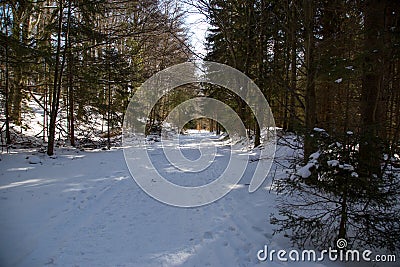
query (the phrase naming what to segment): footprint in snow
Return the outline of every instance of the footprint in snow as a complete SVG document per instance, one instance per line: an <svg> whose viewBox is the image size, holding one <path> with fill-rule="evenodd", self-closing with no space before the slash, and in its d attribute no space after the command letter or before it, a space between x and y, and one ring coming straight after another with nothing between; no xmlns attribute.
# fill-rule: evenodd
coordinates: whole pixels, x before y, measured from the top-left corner
<svg viewBox="0 0 400 267"><path fill-rule="evenodd" d="M262 232L263 230L260 228L256 226L252 226L252 229L258 232Z"/></svg>
<svg viewBox="0 0 400 267"><path fill-rule="evenodd" d="M272 239L273 235L272 237L272 234L268 233L265 233L262 235L268 239Z"/></svg>
<svg viewBox="0 0 400 267"><path fill-rule="evenodd" d="M204 239L213 239L213 235L212 232L211 232L208 231L204 233L203 236Z"/></svg>
<svg viewBox="0 0 400 267"><path fill-rule="evenodd" d="M55 264L55 262L53 258L51 258L45 263L43 264L46 265L51 265Z"/></svg>

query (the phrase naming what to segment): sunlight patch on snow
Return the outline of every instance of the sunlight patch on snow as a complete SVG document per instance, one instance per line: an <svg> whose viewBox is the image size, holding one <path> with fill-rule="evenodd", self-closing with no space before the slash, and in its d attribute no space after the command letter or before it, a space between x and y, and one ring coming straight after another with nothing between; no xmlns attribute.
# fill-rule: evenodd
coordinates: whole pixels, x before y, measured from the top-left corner
<svg viewBox="0 0 400 267"><path fill-rule="evenodd" d="M90 181L97 182L101 182L109 180L111 178L105 177L103 178L99 178L93 179Z"/></svg>
<svg viewBox="0 0 400 267"><path fill-rule="evenodd" d="M67 159L72 159L70 160L79 159L86 157L85 155L64 155L63 157Z"/></svg>
<svg viewBox="0 0 400 267"><path fill-rule="evenodd" d="M234 185L230 185L229 188L232 189L238 189L243 188L246 186L242 184L232 184Z"/></svg>
<svg viewBox="0 0 400 267"><path fill-rule="evenodd" d="M187 250L189 249L185 249L173 253L153 255L161 261L162 266L179 266L185 263L189 258L195 254L195 252L193 249Z"/></svg>
<svg viewBox="0 0 400 267"><path fill-rule="evenodd" d="M23 181L11 183L7 185L1 186L0 185L0 190L10 188L26 185L31 185L32 187L32 184L36 185L38 185L34 183L38 183L44 180L42 179L32 179L24 181Z"/></svg>
<svg viewBox="0 0 400 267"><path fill-rule="evenodd" d="M70 188L65 189L61 192L67 193L65 192L74 192L84 190L83 184L79 183L71 183L66 185L70 187Z"/></svg>
<svg viewBox="0 0 400 267"><path fill-rule="evenodd" d="M266 186L261 188L262 189L269 192L276 190L276 185L273 183L270 184Z"/></svg>
<svg viewBox="0 0 400 267"><path fill-rule="evenodd" d="M66 189L62 191L63 193L74 192L79 192L83 190L83 187L78 187L80 188L72 188Z"/></svg>
<svg viewBox="0 0 400 267"><path fill-rule="evenodd" d="M204 133L209 134L210 132L206 130L201 129L203 130L189 129L186 131L190 134L206 134Z"/></svg>
<svg viewBox="0 0 400 267"><path fill-rule="evenodd" d="M201 143L197 143L183 144L179 145L180 148L193 148L198 149L202 146L206 145L210 146L211 144L211 146L215 145L215 142L210 140L203 139L199 142ZM175 145L176 147L176 144Z"/></svg>
<svg viewBox="0 0 400 267"><path fill-rule="evenodd" d="M120 181L125 180L129 178L128 176L123 176L119 177L115 177L114 180L116 181Z"/></svg>
<svg viewBox="0 0 400 267"><path fill-rule="evenodd" d="M35 169L35 167L22 167L18 168L12 168L6 170L8 171L27 171L33 169Z"/></svg>

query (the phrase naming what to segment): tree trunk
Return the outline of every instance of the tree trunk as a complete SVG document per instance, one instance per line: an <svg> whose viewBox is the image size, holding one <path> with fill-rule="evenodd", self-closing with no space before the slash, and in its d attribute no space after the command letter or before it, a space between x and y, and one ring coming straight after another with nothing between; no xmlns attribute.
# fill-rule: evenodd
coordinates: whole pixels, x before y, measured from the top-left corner
<svg viewBox="0 0 400 267"><path fill-rule="evenodd" d="M384 65L383 51L384 47L383 43L384 29L384 11L386 1L372 0L365 1L364 22L365 35L364 40L364 56L362 80L361 104L361 127L360 156L359 162L361 169L363 175L369 176L373 174L380 175L380 164L381 148L380 150L377 136L380 128L380 120L377 116L377 110L380 92L381 92L381 84L383 76L382 69Z"/></svg>
<svg viewBox="0 0 400 267"><path fill-rule="evenodd" d="M71 49L72 49L71 42L71 38L69 38L68 47L69 54L68 59L68 70L69 96L69 127L70 133L69 131L70 137L70 142L71 146L75 146L75 132L74 125L75 127L74 120L74 97L73 76L72 70L73 66L73 57Z"/></svg>
<svg viewBox="0 0 400 267"><path fill-rule="evenodd" d="M290 58L291 64L290 62L291 67L290 80L290 88L289 119L287 129L287 131L292 132L294 131L296 118L295 101L295 97L297 85L297 50L296 27L297 24L295 19L296 17L296 10L295 3L292 3L290 15L291 20L290 23L290 41L291 49L290 53L291 59Z"/></svg>
<svg viewBox="0 0 400 267"><path fill-rule="evenodd" d="M5 4L3 2L3 15L5 19L6 23L5 30L6 34L5 41L5 62L6 60L5 67L5 112L6 140L6 145L11 144L10 130L9 123L10 119L9 114L9 60L8 33L8 27L7 23L9 18L8 17L8 8L6 12Z"/></svg>
<svg viewBox="0 0 400 267"><path fill-rule="evenodd" d="M347 190L345 187L344 190L341 203L341 209L340 218L339 229L338 238L341 239L341 238L344 239L346 238L346 231L347 213Z"/></svg>
<svg viewBox="0 0 400 267"><path fill-rule="evenodd" d="M112 102L111 95L111 79L110 66L109 64L108 77L108 97L107 116L107 148L110 149L111 147L111 109L111 100Z"/></svg>
<svg viewBox="0 0 400 267"><path fill-rule="evenodd" d="M58 27L57 46L55 68L54 74L53 93L51 108L49 131L48 143L47 154L50 156L54 154L55 135L57 114L58 114L60 96L61 92L61 87L63 71L65 62L67 41L68 41L69 30L69 26L71 13L71 3L69 0L68 9L68 13L67 30L64 50L62 54L61 65L60 67L61 43L62 28L63 14L63 1L61 0L59 4L59 12Z"/></svg>
<svg viewBox="0 0 400 267"><path fill-rule="evenodd" d="M307 76L306 82L305 97L305 126L306 130L304 142L304 160L308 162L308 157L313 153L315 149L315 145L313 139L310 135L316 123L316 103L315 80L315 74L316 70L314 62L314 49L315 45L314 34L314 5L313 1L308 0L304 0L304 22L305 28L304 32L305 44L305 56L304 54Z"/></svg>
<svg viewBox="0 0 400 267"><path fill-rule="evenodd" d="M11 101L11 118L14 122L17 125L21 125L21 113L22 93L22 89L23 85L22 78L22 71L21 66L17 66L16 68L15 75L15 79L13 91L9 100ZM21 64L23 63L18 63Z"/></svg>
<svg viewBox="0 0 400 267"><path fill-rule="evenodd" d="M257 118L254 118L255 124L255 134L254 147L258 147L261 143L261 134L260 127L256 119Z"/></svg>

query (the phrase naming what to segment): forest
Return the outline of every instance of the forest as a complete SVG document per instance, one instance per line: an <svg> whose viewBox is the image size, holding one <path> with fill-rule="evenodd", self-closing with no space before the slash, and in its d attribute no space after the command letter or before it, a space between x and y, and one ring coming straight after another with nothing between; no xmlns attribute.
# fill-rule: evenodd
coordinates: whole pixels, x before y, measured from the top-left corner
<svg viewBox="0 0 400 267"><path fill-rule="evenodd" d="M143 82L159 71L180 63L202 60L223 63L244 73L259 87L272 110L280 143L290 147L298 146L302 153L289 159L290 173L274 182L277 195L276 208L269 218L276 234L285 233L296 247L323 247L344 237L352 247L362 246L398 252L400 245L400 2L389 0L186 0L89 0L85 1L73 0L2 0L0 6L0 91L1 113L0 118L2 151L18 148L21 144L40 149L51 157L59 147L94 147L106 150L121 144L122 127L128 103ZM157 128L173 108L186 100L200 96L214 98L230 106L239 116L249 133L253 147L263 147L260 137L263 133L248 105L234 93L211 85L192 84L172 92L160 100L150 114L148 129ZM209 26L204 41L205 54L198 53L191 42L194 34L186 22L192 11L200 15ZM210 120L209 129L218 133L225 131L216 121ZM29 120L36 111L43 115L38 122ZM27 137L31 129L38 129L32 139ZM193 122L187 128L195 128L197 123ZM294 145L290 138L301 140Z"/></svg>
<svg viewBox="0 0 400 267"><path fill-rule="evenodd" d="M183 12L179 6L171 1L160 3L155 1L10 1L3 1L1 10L2 20L2 106L4 111L5 131L7 143L11 143L9 123L21 126L24 112L29 112L24 104L27 99L34 99L43 109L45 115L43 119L41 137L49 144L47 153L51 156L54 145L56 128L61 131L60 137L68 140L73 147L76 140L76 129L82 124L88 126L84 131L90 131L91 113L100 116L107 126L106 134L109 136L120 127L129 98L138 86L153 74L169 66L189 60L192 55L188 46L188 37L183 26Z"/></svg>

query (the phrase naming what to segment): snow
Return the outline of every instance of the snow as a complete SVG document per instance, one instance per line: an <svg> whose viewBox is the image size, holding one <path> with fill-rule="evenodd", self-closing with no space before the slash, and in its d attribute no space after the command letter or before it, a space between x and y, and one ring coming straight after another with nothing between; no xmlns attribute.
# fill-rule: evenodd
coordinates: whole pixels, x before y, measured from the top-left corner
<svg viewBox="0 0 400 267"><path fill-rule="evenodd" d="M339 167L337 168L349 171L354 171L354 166L353 166L350 164L345 163L343 164L339 164L341 163L337 160L328 160L327 162L328 166L333 167ZM353 177L358 177L358 174L356 172L352 172L351 175Z"/></svg>
<svg viewBox="0 0 400 267"><path fill-rule="evenodd" d="M328 160L327 162L328 166L333 167L334 167L338 166L340 162L337 160Z"/></svg>
<svg viewBox="0 0 400 267"><path fill-rule="evenodd" d="M344 79L340 78L334 81L336 82L334 83L338 83L338 84L342 82L343 80Z"/></svg>
<svg viewBox="0 0 400 267"><path fill-rule="evenodd" d="M276 194L271 189L272 171L260 189L250 194L247 187L256 163L250 163L242 179L229 194L214 203L196 208L180 208L168 206L155 200L142 191L131 177L125 163L122 149L82 151L70 147L56 150L57 157L51 158L31 150L15 149L8 153L0 154L0 208L2 216L0 222L0 266L42 266L46 265L65 266L245 266L286 266L286 262L258 262L257 252L267 244L270 249L287 249L291 247L289 240L281 235L273 235L273 227L269 222L269 215L274 212ZM216 174L221 173L228 162L231 151L218 136L208 135L217 144L217 155L212 165L202 172L195 175L176 173L161 155L159 143L150 146L155 165L174 183L189 186L193 186L210 182ZM189 158L198 158L199 151L189 144L198 143L198 136L204 138L208 134L202 133L181 136L184 142L183 154ZM276 152L280 163L272 166L277 178L286 176L287 167L281 167L288 155L294 154L293 149L281 145ZM314 264L308 262L296 262L295 266L339 266L335 263L321 262ZM41 164L30 164L29 160L37 162L39 158Z"/></svg>
<svg viewBox="0 0 400 267"><path fill-rule="evenodd" d="M345 69L350 70L354 70L354 67L350 65L351 66L346 66Z"/></svg>
<svg viewBox="0 0 400 267"><path fill-rule="evenodd" d="M44 112L42 107L30 96L26 99L23 99L25 106L31 112L23 112L21 120L22 120L21 126L10 123L10 129L19 134L15 137L17 142L26 141L37 143L37 141L32 137L43 138ZM98 111L88 107L85 107L85 118L85 122L75 121L75 135L77 140L89 138L94 141L100 141L105 138L100 137L106 130L106 125ZM56 133L55 134L57 142L64 142L57 139L66 139L67 117L66 109L60 109L59 113L59 117L57 121ZM44 99L38 94L33 94L33 96L43 104ZM46 116L47 124L49 123L49 116ZM46 140L48 133L46 130ZM61 103L65 100L60 99ZM0 119L2 115L0 114Z"/></svg>
<svg viewBox="0 0 400 267"><path fill-rule="evenodd" d="M324 129L318 128L317 127L313 129L315 132L326 132Z"/></svg>
<svg viewBox="0 0 400 267"><path fill-rule="evenodd" d="M314 152L316 153L312 153L309 157L310 159L315 160L316 160L320 157L321 153L319 152Z"/></svg>
<svg viewBox="0 0 400 267"><path fill-rule="evenodd" d="M354 167L350 164L346 164L346 163L342 165L339 165L339 168L345 170L349 171L353 171L354 169Z"/></svg>
<svg viewBox="0 0 400 267"><path fill-rule="evenodd" d="M27 157L29 163L32 164L37 164L41 163L41 159L37 156L33 155Z"/></svg>
<svg viewBox="0 0 400 267"><path fill-rule="evenodd" d="M315 166L313 163L307 163L307 164L298 170L297 169L297 174L303 178L307 178L311 176L311 171L309 170Z"/></svg>

